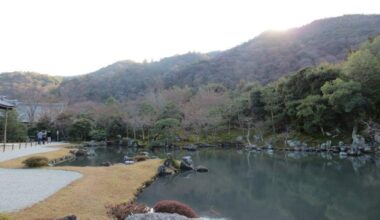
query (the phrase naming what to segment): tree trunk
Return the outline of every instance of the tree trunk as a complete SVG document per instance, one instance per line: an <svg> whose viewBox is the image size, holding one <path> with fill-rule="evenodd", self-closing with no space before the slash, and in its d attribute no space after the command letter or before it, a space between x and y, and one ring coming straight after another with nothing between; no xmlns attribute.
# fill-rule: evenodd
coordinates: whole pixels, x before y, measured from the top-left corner
<svg viewBox="0 0 380 220"><path fill-rule="evenodd" d="M147 133L148 145L150 144L150 132L148 128Z"/></svg>
<svg viewBox="0 0 380 220"><path fill-rule="evenodd" d="M274 115L272 109L271 112L271 120L272 124L273 134L277 133L276 132L274 122Z"/></svg>
<svg viewBox="0 0 380 220"><path fill-rule="evenodd" d="M248 124L247 133L246 138L249 145L251 145L250 138L250 132L251 128L250 130L250 124Z"/></svg>
<svg viewBox="0 0 380 220"><path fill-rule="evenodd" d="M145 136L144 127L142 127L142 139L145 140Z"/></svg>
<svg viewBox="0 0 380 220"><path fill-rule="evenodd" d="M354 124L352 134L352 139L354 140L356 138L358 127L357 121L355 121Z"/></svg>
<svg viewBox="0 0 380 220"><path fill-rule="evenodd" d="M137 128L133 127L133 132L134 138L136 141L136 129Z"/></svg>
<svg viewBox="0 0 380 220"><path fill-rule="evenodd" d="M323 136L325 136L325 133L323 128L320 124L320 129Z"/></svg>
<svg viewBox="0 0 380 220"><path fill-rule="evenodd" d="M3 140L4 144L4 148L5 150L5 146L7 141L7 123L8 111L9 110L5 109L4 122L4 137L3 135L4 141Z"/></svg>
<svg viewBox="0 0 380 220"><path fill-rule="evenodd" d="M231 135L231 122L232 121L228 120L228 134Z"/></svg>

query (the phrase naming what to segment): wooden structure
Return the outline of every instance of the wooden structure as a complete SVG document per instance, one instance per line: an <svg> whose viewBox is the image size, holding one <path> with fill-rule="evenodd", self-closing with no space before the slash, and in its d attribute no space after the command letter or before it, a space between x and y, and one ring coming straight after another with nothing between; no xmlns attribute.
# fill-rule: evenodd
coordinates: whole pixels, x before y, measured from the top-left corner
<svg viewBox="0 0 380 220"><path fill-rule="evenodd" d="M4 137L3 141L4 147L4 149L7 141L7 123L8 111L14 109L15 107L14 105L2 100L0 100L0 109L5 111L4 116Z"/></svg>

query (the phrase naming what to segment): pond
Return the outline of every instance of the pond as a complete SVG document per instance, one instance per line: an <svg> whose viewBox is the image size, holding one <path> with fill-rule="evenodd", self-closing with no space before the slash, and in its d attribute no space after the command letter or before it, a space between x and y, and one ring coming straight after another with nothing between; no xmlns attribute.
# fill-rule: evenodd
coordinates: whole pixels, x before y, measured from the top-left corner
<svg viewBox="0 0 380 220"><path fill-rule="evenodd" d="M269 154L264 152L256 153L236 150L207 149L195 152L175 152L174 155L179 158L184 155L191 155L195 165L203 165L209 168L209 173L188 172L172 176L162 177L157 180L140 194L137 201L153 206L158 200L172 199L181 201L189 205L202 216L240 220L263 219L296 219L321 220L325 219L364 220L380 219L380 158L366 155L361 157L341 159L338 156L324 153L279 153ZM93 165L106 161L121 161L125 153L131 154L136 151L104 148L95 152L100 159L74 161L67 165Z"/></svg>

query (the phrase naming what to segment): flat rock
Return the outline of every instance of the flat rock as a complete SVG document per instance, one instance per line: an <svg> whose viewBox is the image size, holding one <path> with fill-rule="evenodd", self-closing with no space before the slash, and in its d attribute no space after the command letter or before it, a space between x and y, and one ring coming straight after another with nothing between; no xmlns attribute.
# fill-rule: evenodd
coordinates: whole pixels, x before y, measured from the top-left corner
<svg viewBox="0 0 380 220"><path fill-rule="evenodd" d="M130 216L124 220L187 220L188 218L184 216L178 214L160 213L148 213L144 214L137 214Z"/></svg>
<svg viewBox="0 0 380 220"><path fill-rule="evenodd" d="M208 172L208 168L207 168L203 166L200 165L196 167L196 171L199 172Z"/></svg>

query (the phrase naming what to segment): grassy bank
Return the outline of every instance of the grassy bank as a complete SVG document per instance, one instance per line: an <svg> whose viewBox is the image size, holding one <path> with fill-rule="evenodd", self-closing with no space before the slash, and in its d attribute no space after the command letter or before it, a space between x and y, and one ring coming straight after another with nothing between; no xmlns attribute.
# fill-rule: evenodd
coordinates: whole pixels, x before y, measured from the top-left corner
<svg viewBox="0 0 380 220"><path fill-rule="evenodd" d="M23 168L24 166L24 164L22 162L27 159L34 156L42 156L48 158L49 161L58 159L70 154L70 150L69 148L65 148L70 146L72 145L67 145L69 146L65 146L58 150L54 151L41 153L33 154L17 158L6 161L0 162L0 168Z"/></svg>
<svg viewBox="0 0 380 220"><path fill-rule="evenodd" d="M106 214L106 205L115 204L129 201L134 199L136 194L143 185L151 180L155 177L158 168L162 161L157 159L138 163L128 166L120 164L109 167L53 167L52 169L75 171L82 173L85 176L66 187L47 199L31 207L16 213L11 213L11 216L19 220L24 220L47 218L55 218L73 214L77 215L82 220L88 219L95 220L109 219Z"/></svg>

